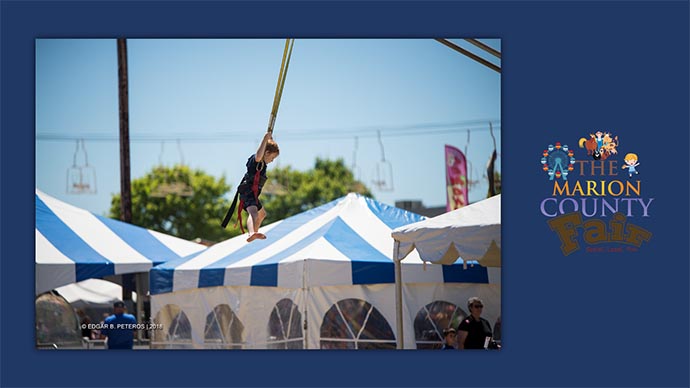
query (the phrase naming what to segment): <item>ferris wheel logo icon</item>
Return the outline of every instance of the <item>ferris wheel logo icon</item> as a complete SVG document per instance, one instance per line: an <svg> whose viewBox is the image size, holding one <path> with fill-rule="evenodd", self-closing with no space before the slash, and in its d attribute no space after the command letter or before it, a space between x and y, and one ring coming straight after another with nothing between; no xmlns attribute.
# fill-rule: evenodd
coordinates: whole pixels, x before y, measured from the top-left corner
<svg viewBox="0 0 690 388"><path fill-rule="evenodd" d="M559 179L566 180L569 173L573 171L575 162L573 151L566 145L561 145L561 142L556 142L555 145L551 144L543 151L541 161L543 171L545 171L549 177L549 180Z"/></svg>

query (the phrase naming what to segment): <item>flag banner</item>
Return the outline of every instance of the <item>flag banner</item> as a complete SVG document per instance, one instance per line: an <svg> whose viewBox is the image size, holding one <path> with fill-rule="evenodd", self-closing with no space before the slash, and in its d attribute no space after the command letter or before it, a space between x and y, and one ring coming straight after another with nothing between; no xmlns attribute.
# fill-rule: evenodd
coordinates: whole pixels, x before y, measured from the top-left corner
<svg viewBox="0 0 690 388"><path fill-rule="evenodd" d="M447 211L455 210L468 204L467 168L466 159L463 153L458 149L449 145L445 145L446 175L447 197Z"/></svg>

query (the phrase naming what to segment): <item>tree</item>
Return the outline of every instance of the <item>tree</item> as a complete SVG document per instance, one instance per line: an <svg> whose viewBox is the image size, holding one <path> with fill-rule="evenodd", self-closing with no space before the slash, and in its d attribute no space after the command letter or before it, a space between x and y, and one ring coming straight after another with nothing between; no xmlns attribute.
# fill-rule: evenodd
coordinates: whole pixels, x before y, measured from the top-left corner
<svg viewBox="0 0 690 388"><path fill-rule="evenodd" d="M234 195L237 188L227 185L224 176L217 180L200 170L192 170L186 166L177 165L171 168L160 166L156 167L145 176L132 182L132 223L139 226L190 240L197 238L217 242L240 234L239 228L234 228L236 213L226 229L222 228L220 224L230 206L231 199L224 198L226 194ZM339 198L350 192L354 192L371 197L373 193L361 182L355 180L353 173L346 167L342 158L334 161L317 158L313 169L302 172L294 170L290 167L276 168L269 168L268 174L269 178L262 191L261 200L266 209L267 217L263 225L297 214ZM111 202L110 217L120 218L120 194L115 194ZM243 212L243 221L246 225L247 214Z"/></svg>
<svg viewBox="0 0 690 388"><path fill-rule="evenodd" d="M261 197L267 213L267 217L263 224L267 224L302 212L324 204L341 197L352 191L372 198L372 192L361 182L356 180L352 172L346 167L343 159L331 160L317 158L313 169L303 172L293 170L289 167L269 169L269 180L263 190Z"/></svg>
<svg viewBox="0 0 690 388"><path fill-rule="evenodd" d="M213 241L220 241L239 234L239 230L231 228L223 229L220 224L230 205L230 201L223 197L231 190L224 177L217 179L200 170L191 170L188 166L178 165L171 167L158 166L143 177L132 181L132 224L189 240L197 238ZM115 194L111 200L110 217L121 219L120 194Z"/></svg>

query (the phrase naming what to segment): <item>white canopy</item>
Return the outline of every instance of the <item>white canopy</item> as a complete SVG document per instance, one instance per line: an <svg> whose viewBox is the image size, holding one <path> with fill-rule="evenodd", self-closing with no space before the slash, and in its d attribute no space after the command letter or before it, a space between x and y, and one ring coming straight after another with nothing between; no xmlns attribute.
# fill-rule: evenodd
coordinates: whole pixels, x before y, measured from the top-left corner
<svg viewBox="0 0 690 388"><path fill-rule="evenodd" d="M99 216L56 199L36 189L35 200L35 291L37 295L61 286L92 278L101 278L106 276L131 273L148 272L152 266L174 259L178 259L204 250L206 246L109 218Z"/></svg>
<svg viewBox="0 0 690 388"><path fill-rule="evenodd" d="M56 291L62 296L75 308L100 307L107 308L111 308L114 302L122 299L122 286L106 280L100 279L87 279L80 282L74 283L56 288ZM137 299L136 293L132 292L133 296L132 299L135 303Z"/></svg>
<svg viewBox="0 0 690 388"><path fill-rule="evenodd" d="M395 260L401 261L415 249L422 260L438 264L452 264L459 258L463 259L464 263L475 261L486 267L501 267L500 249L501 245L501 194L492 197L430 219L407 225L394 229L391 234L398 244Z"/></svg>

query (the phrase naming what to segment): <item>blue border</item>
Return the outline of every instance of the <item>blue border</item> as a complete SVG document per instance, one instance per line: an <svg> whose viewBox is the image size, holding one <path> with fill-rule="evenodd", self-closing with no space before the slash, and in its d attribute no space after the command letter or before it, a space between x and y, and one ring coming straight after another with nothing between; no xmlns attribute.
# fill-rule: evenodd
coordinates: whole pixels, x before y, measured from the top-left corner
<svg viewBox="0 0 690 388"><path fill-rule="evenodd" d="M597 2L549 1L401 1L367 2L314 1L296 2L208 2L4 1L0 4L2 65L1 163L2 189L0 262L2 386L280 386L443 386L688 386L688 234L688 46L688 1L619 1ZM123 353L39 352L33 349L33 273L34 141L34 39L40 37L282 37L287 34L296 37L495 37L502 39L503 304L504 348L500 352L460 353L418 351L344 352L217 352L159 351ZM637 252L623 255L559 254L558 242L537 209L547 184L538 167L538 154L551 139L580 137L592 128L615 128L628 144L646 155L639 169L646 180L645 194L656 198L653 217L638 221L655 234L652 241Z"/></svg>

